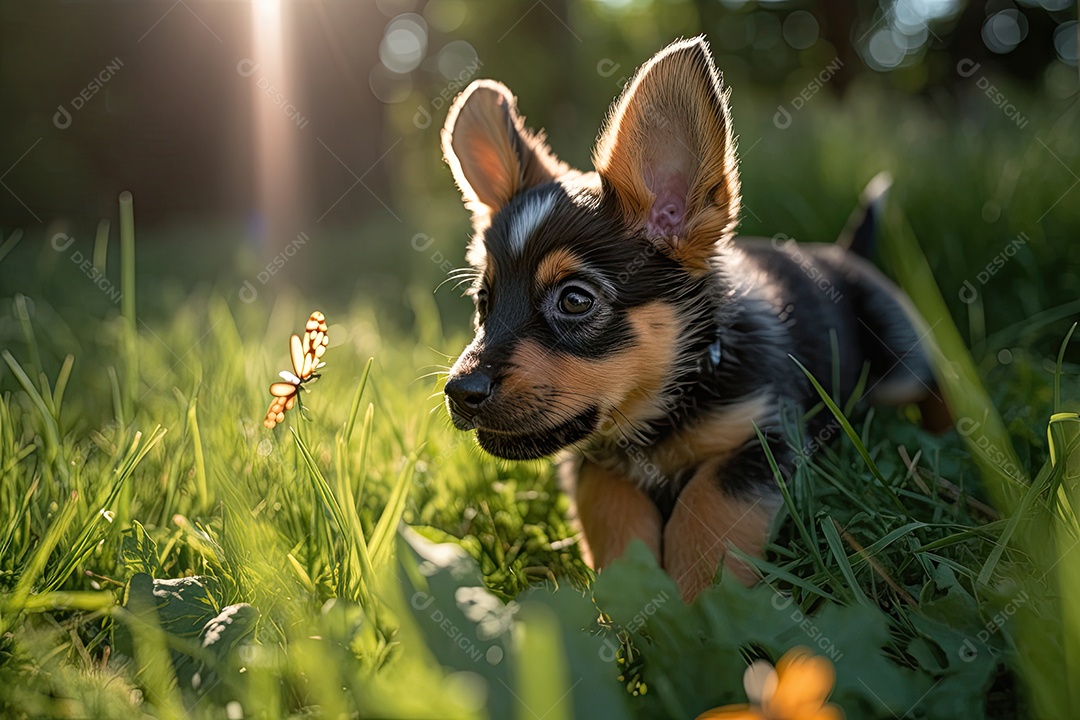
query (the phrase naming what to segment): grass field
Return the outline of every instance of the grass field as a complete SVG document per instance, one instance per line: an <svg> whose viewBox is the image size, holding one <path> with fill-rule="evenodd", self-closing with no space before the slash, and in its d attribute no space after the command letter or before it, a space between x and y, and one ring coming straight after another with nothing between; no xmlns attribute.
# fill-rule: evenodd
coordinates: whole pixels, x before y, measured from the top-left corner
<svg viewBox="0 0 1080 720"><path fill-rule="evenodd" d="M879 112L870 105L842 114L828 109L751 150L744 134L747 230L827 240L866 171L892 167L898 184L881 247L882 263L909 291L940 345L939 369L959 430L938 438L920 431L909 408L845 415L845 397L812 410L836 415L820 452L799 465L754 590L721 583L688 608L641 547L597 578L582 563L549 463L506 464L481 456L470 437L452 431L440 406L438 373L466 340L464 321L444 329L445 298L418 281L407 294L408 331L371 297L330 302L284 290L267 302L238 303L234 283L186 288L137 271L135 260L163 252L139 239L123 202L110 253L86 243L61 250L48 235L0 247L0 273L9 280L29 269L40 291L6 295L0 338L0 715L7 717L299 717L688 718L717 705L744 702L743 670L754 657L775 661L792 647L804 645L836 665L834 700L849 717L1071 717L1080 711L1080 614L1072 600L1080 590L1078 428L1075 350L1063 350L1077 306L1077 196L1066 193L1080 152L1067 126L1037 137L1013 133L993 114L977 132L919 121L924 140L913 151L887 144L914 120L893 118L869 138L856 135ZM315 308L331 323L327 366L282 427L265 430L266 387L287 364L288 338ZM786 165L798 176L821 174L821 184L778 203L767 169ZM106 288L68 260L79 248L109 280ZM821 155L784 153L814 141Z"/></svg>

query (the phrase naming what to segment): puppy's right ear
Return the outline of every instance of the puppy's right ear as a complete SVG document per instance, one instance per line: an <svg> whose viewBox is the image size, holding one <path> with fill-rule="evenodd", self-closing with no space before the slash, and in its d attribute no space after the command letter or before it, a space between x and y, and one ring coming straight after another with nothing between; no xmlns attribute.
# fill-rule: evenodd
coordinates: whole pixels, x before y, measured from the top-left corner
<svg viewBox="0 0 1080 720"><path fill-rule="evenodd" d="M444 157L449 165L466 204L478 219L486 218L502 207L519 192L555 179L569 171L569 167L555 156L546 145L541 134L532 132L525 127L524 118L518 114L513 96L503 84L489 80L477 80L457 97L449 111L441 136Z"/></svg>

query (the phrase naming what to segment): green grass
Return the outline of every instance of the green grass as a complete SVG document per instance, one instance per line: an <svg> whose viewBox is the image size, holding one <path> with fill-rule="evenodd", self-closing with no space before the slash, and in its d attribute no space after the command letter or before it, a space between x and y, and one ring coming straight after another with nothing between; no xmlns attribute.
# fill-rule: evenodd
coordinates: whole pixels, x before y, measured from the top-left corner
<svg viewBox="0 0 1080 720"><path fill-rule="evenodd" d="M14 296L0 326L5 348L0 365L0 715L7 717L526 717L691 717L712 706L745 701L741 674L750 658L776 659L798 644L832 658L838 671L834 699L850 717L1068 717L1080 710L1070 679L1080 672L1080 619L1071 600L1080 592L1078 422L1063 413L1077 408L1075 352L1062 345L1075 313L1076 271L1063 238L1080 223L1072 203L1035 221L1068 184L1047 172L1036 141L1000 131L978 144L919 119L929 136L908 163L879 136L778 160L785 148L829 136L818 122L849 138L869 110L834 113L826 109L754 149L756 165L822 175L821 207L797 193L767 194L768 173L747 160L746 186L751 208L776 207L776 218L747 218L750 231L819 238L854 194L862 171L892 167L899 185L882 247L883 260L934 329L945 392L964 432L935 437L919 430L911 408L846 414L847 398L827 399L811 411L835 415L822 450L797 466L765 560L754 560L765 581L751 591L723 582L686 609L671 582L639 548L596 578L583 564L549 463L506 464L482 456L469 437L451 430L439 403L437 373L464 343L466 326L425 289L408 293L408 332L374 299L318 301L283 292L273 302L238 303L235 282L189 294L144 272L132 253L161 252L134 240L129 204L120 213L122 304L114 305L46 243L3 248L0 273L28 266L45 290ZM282 427L263 429L268 384L287 363L287 338L316 307L327 313L332 341L323 375ZM1001 158L1012 158L1021 182L1005 203L1002 222L978 224L987 178ZM1032 240L968 305L957 293L1020 230ZM1073 163L1080 152L1050 134L1045 139ZM92 254L97 266L106 263L105 226ZM422 277L428 257L407 257ZM794 441L804 419L789 419Z"/></svg>

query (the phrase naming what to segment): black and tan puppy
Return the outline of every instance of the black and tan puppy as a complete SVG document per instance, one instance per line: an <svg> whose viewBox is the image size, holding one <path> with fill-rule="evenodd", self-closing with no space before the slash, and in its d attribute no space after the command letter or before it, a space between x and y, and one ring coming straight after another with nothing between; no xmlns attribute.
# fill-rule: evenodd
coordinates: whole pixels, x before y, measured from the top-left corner
<svg viewBox="0 0 1080 720"><path fill-rule="evenodd" d="M494 81L475 81L454 101L443 132L444 155L473 215L475 234L467 259L475 269L476 336L451 369L445 389L454 426L475 432L481 448L503 459L539 458L569 449L568 473L590 560L598 570L619 556L635 537L645 542L688 599L712 582L730 545L760 555L780 500L777 483L754 428L762 430L782 474L791 474L799 453L785 441L780 419L813 406L819 399L792 356L804 364L837 397L849 398L867 367L868 401L903 403L921 400L934 386L921 331L898 290L869 263L838 245L797 245L733 239L740 208L740 188L727 97L703 38L669 45L641 68L613 107L594 151L595 172L577 172L556 158L539 135L527 129L508 88ZM726 566L745 582L754 580L749 568L732 556Z"/></svg>

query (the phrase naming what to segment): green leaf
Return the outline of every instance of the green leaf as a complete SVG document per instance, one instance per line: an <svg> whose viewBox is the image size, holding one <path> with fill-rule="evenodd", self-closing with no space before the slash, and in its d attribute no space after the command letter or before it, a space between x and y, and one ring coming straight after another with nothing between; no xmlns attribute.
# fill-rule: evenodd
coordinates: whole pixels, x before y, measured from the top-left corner
<svg viewBox="0 0 1080 720"><path fill-rule="evenodd" d="M540 683L540 658L529 652L521 653L521 648L528 645L528 637L542 632L559 634L563 655L555 658L555 663L545 662L543 670L567 670L572 683L564 689L573 703L570 717L615 720L630 717L626 693L615 680L619 670L615 663L615 643L597 633L596 608L590 599L569 587L562 587L557 592L546 586L527 591L518 600L520 608L514 628L515 642L520 657L518 695L526 697L520 677L550 690L554 685ZM537 715L543 716L548 707L555 707L553 698L547 703L533 703ZM525 643L519 642L523 633L525 637Z"/></svg>
<svg viewBox="0 0 1080 720"><path fill-rule="evenodd" d="M231 697L230 690L241 681L237 663L230 663L232 651L250 640L260 615L254 607L245 603L232 605L218 610L206 578L194 577L154 580L146 573L136 573L129 582L123 607L129 613L120 615L121 621L114 625L114 646L118 655L137 658L141 649L145 659L148 645L161 644L154 658L167 646L175 680L189 702L192 698L213 691L218 698Z"/></svg>
<svg viewBox="0 0 1080 720"><path fill-rule="evenodd" d="M200 634L203 647L213 649L216 655L222 657L249 637L254 631L255 626L260 614L254 607L246 603L242 603L224 607L221 612L207 623Z"/></svg>
<svg viewBox="0 0 1080 720"><path fill-rule="evenodd" d="M487 680L488 708L493 717L514 717L516 702L510 690L514 681L509 659L512 649L510 630L518 608L516 604L505 605L484 586L483 579L476 563L458 544L432 544L410 530L403 530L398 556L403 571L399 575L406 601L436 660L446 668L477 673Z"/></svg>
<svg viewBox="0 0 1080 720"><path fill-rule="evenodd" d="M138 616L152 612L162 631L168 635L181 638L198 638L207 623L220 612L209 592L206 578L196 576L171 579L154 579L145 573L136 573L129 581L122 606ZM115 644L118 652L131 656L130 645L132 639L122 623L115 626L116 632Z"/></svg>
<svg viewBox="0 0 1080 720"><path fill-rule="evenodd" d="M956 682L942 682L935 694L927 695L938 683L930 670L913 671L895 661L895 632L888 617L876 608L823 602L819 612L808 613L791 599L763 585L749 589L729 580L703 591L688 608L679 598L673 582L656 564L651 554L641 543L632 543L626 554L599 574L595 587L596 604L619 626L641 657L642 680L650 687L637 712L640 717L690 717L722 705L747 702L742 680L749 657L765 656L773 664L794 647L803 646L833 662L837 676L832 698L850 717L938 716L917 711L926 704L924 694L956 710L952 717L979 717L983 711L974 694L960 687L961 682L982 687L989 677L986 666L956 670ZM928 641L916 647L916 652L934 656L935 668L950 667L941 659L948 653ZM939 700L938 694L955 693L960 699L953 701Z"/></svg>
<svg viewBox="0 0 1080 720"><path fill-rule="evenodd" d="M628 718L625 695L613 678L618 674L611 645L589 630L596 629L596 612L591 602L569 586L556 591L538 587L523 594L518 601L506 605L486 588L476 562L456 543L434 544L408 528L399 534L403 539L398 554L405 600L434 657L446 670L471 673L484 679L487 696L486 707L492 718L531 717Z"/></svg>
<svg viewBox="0 0 1080 720"><path fill-rule="evenodd" d="M178 682L183 689L201 693L213 691L224 677L223 670L229 667L228 663L231 654L235 649L251 640L260 614L255 608L248 604L244 603L226 607L204 625L198 636L201 648L206 652L199 658L185 654L174 654Z"/></svg>

